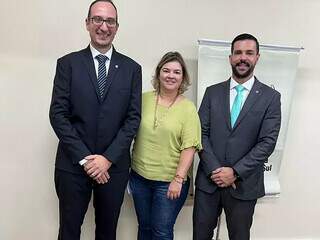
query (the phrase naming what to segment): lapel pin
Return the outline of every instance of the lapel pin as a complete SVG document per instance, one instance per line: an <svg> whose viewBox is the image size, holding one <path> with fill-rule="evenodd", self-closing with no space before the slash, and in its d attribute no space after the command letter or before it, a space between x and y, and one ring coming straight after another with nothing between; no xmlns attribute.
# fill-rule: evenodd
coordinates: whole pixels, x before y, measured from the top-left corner
<svg viewBox="0 0 320 240"><path fill-rule="evenodd" d="M257 89L256 91L257 95L259 92Z"/></svg>
<svg viewBox="0 0 320 240"><path fill-rule="evenodd" d="M115 68L118 68L120 66L116 65L115 64Z"/></svg>

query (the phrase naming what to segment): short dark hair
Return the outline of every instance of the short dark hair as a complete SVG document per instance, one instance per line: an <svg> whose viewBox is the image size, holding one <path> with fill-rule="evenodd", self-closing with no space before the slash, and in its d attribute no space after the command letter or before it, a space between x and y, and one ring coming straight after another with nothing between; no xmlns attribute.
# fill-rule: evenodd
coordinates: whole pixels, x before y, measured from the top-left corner
<svg viewBox="0 0 320 240"><path fill-rule="evenodd" d="M158 63L152 80L152 84L157 93L158 92L160 91L160 82L159 78L161 69L166 63L175 61L179 63L181 65L183 78L179 89L179 94L181 94L185 92L188 88L191 85L189 76L184 59L183 58L179 52L167 52L161 59L159 63Z"/></svg>
<svg viewBox="0 0 320 240"><path fill-rule="evenodd" d="M244 34L241 34L235 37L232 42L231 47L231 54L233 53L234 47L235 42L245 40L251 40L255 41L256 45L256 49L258 54L259 52L259 43L257 39L253 35L246 33L242 33Z"/></svg>
<svg viewBox="0 0 320 240"><path fill-rule="evenodd" d="M107 2L111 4L115 9L116 11L117 19L116 19L118 23L118 12L116 7L112 0L96 0L94 1L90 4L87 17L88 19L90 18L91 10L92 7L95 3L100 2Z"/></svg>

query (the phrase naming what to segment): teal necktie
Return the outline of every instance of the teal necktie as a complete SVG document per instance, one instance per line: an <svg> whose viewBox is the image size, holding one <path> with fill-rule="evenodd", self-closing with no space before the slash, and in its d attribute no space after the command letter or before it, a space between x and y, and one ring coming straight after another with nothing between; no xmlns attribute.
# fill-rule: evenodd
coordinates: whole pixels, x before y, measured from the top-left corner
<svg viewBox="0 0 320 240"><path fill-rule="evenodd" d="M233 105L231 111L231 126L233 127L240 113L242 104L243 104L243 91L245 88L241 85L237 85L235 88L235 89L237 92L237 94L233 103Z"/></svg>

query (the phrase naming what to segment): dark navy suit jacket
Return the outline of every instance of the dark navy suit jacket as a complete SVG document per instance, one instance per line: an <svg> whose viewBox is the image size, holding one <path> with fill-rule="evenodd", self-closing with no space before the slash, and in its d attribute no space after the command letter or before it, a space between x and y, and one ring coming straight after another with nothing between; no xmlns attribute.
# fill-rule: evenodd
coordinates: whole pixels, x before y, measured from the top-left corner
<svg viewBox="0 0 320 240"><path fill-rule="evenodd" d="M77 173L85 173L79 163L85 156L92 154L101 154L113 163L109 171L120 172L128 169L130 165L130 147L132 140L136 133L140 124L141 104L141 67L133 60L119 53L114 48L112 55L107 79L107 83L103 98L100 97L98 87L96 74L92 55L89 46L87 48L77 52L72 53L58 59L50 109L50 122L59 140L56 158L56 168L67 171Z"/></svg>
<svg viewBox="0 0 320 240"><path fill-rule="evenodd" d="M199 153L200 160L195 183L197 188L209 193L214 193L218 186L210 179L212 171L222 166L231 167L235 170L240 177L236 182L236 189L230 188L231 193L233 197L244 200L252 200L261 197L265 194L264 187L264 163L272 153L275 147L281 123L281 113L280 94L275 90L260 82L256 78L252 88L242 108L239 116L233 128L231 127L230 118L230 78L229 80L209 87L206 89L199 112L202 128L202 137L203 151Z"/></svg>

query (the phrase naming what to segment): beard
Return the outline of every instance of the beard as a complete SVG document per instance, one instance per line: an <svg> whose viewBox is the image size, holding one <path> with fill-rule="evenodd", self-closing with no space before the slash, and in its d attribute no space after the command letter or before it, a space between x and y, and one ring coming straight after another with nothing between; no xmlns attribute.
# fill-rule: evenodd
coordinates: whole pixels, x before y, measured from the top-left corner
<svg viewBox="0 0 320 240"><path fill-rule="evenodd" d="M256 65L252 65L246 61L240 61L240 62L234 65L232 65L232 72L235 77L239 79L247 78L248 77L253 73L255 66ZM247 71L246 71L242 73L240 73L237 69L237 67L241 65L242 64L246 64L247 68L248 67Z"/></svg>

